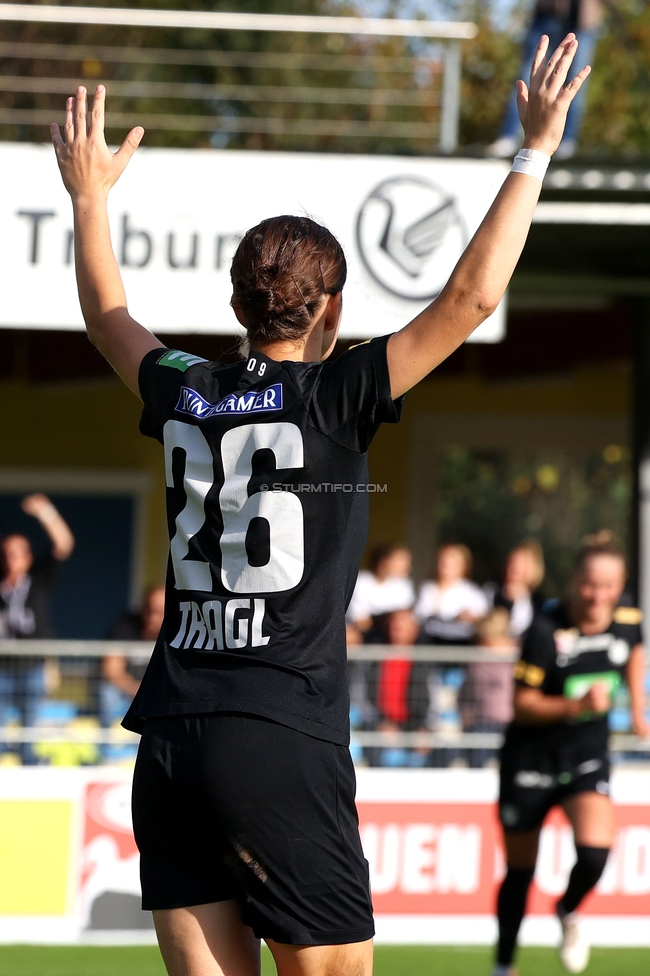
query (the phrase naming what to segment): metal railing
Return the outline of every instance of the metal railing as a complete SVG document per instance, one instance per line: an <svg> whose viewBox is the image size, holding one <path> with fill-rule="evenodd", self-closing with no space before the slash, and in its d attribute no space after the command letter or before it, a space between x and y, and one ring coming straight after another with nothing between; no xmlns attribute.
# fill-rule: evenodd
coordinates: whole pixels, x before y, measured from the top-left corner
<svg viewBox="0 0 650 976"><path fill-rule="evenodd" d="M291 52L181 51L152 48L21 42L0 44L0 58L82 61L85 66L94 60L99 64L202 65L233 68L326 71L409 73L413 78L410 89L387 87L373 79L365 85L337 87L313 85L219 84L211 85L137 79L109 81L109 94L123 100L177 100L202 104L205 110L198 114L164 111L111 111L107 122L113 128L141 124L151 130L234 134L416 140L430 144L436 135L439 152L452 153L457 147L460 104L461 42L475 37L478 29L474 23L350 17L305 16L194 11L174 11L0 3L0 21L115 27L166 28L340 35L355 38L405 38L436 43L427 54L410 57L327 53L299 54ZM41 96L71 92L86 77L29 77L13 72L0 76L0 90L13 94ZM370 117L366 119L286 118L285 108L294 105L363 107ZM2 106L0 110L0 125L45 126L53 119L51 108ZM419 67L440 61L440 86L420 89L413 80ZM385 111L393 106L429 110L421 120L386 118ZM265 104L274 108L265 116L257 116L256 107ZM432 121L430 110L437 110L437 125Z"/></svg>
<svg viewBox="0 0 650 976"><path fill-rule="evenodd" d="M516 653L496 653L481 647L364 645L348 648L353 708L353 746L357 751L357 759L367 760L369 750L416 750L420 753L439 750L451 761L458 760L464 751L480 750L497 751L503 738L499 732L468 731L462 728L460 696L467 667L475 663L495 662L511 665L518 658ZM49 695L44 697L45 707L41 718L32 726L24 726L15 717L20 712L19 701L12 717L0 724L0 743L2 750L39 744L43 754L43 744L91 745L97 747L120 747L137 742L137 737L116 726L120 715L112 727L101 726L98 693L99 683L107 681L100 673L99 660L117 655L135 663L147 663L154 644L143 642L64 640L0 640L0 676L20 674L43 666L57 673ZM419 689L428 699L426 718L417 729L392 728L388 731L377 727L381 717L376 704L365 711L359 704L360 695L369 703L369 666L397 658L425 666L420 669L419 680L429 682L430 687ZM620 730L625 725L626 703L624 696L613 703L619 726L610 739L613 753L641 758L650 754L650 744ZM58 702L78 706L76 716L48 722L48 715ZM0 711L10 705L0 679ZM86 762L100 762L107 758L100 748Z"/></svg>

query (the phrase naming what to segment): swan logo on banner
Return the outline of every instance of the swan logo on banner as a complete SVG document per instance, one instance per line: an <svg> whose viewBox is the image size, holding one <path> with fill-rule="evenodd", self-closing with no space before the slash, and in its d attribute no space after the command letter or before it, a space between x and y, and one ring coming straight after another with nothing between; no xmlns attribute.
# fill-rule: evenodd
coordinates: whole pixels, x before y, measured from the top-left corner
<svg viewBox="0 0 650 976"><path fill-rule="evenodd" d="M429 180L418 176L402 176L387 179L374 188L364 201L358 215L356 232L358 249L365 268L378 284L398 298L420 302L433 299L442 289L468 241L468 234L454 196Z"/></svg>

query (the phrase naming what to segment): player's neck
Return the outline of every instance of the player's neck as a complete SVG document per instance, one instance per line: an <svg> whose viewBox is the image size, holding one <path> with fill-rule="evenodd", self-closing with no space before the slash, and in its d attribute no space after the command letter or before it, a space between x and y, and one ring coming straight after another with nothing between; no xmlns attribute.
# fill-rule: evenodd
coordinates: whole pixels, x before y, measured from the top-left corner
<svg viewBox="0 0 650 976"><path fill-rule="evenodd" d="M298 344L293 342L277 341L278 342L258 343L251 347L251 353L256 352L261 353L270 359L277 361L294 361L298 362L319 361L319 356L308 357L307 352L306 343L302 343Z"/></svg>
<svg viewBox="0 0 650 976"><path fill-rule="evenodd" d="M318 321L305 337L299 341L281 340L270 342L257 342L251 346L251 352L256 351L275 361L319 362L324 358L323 351L323 327Z"/></svg>

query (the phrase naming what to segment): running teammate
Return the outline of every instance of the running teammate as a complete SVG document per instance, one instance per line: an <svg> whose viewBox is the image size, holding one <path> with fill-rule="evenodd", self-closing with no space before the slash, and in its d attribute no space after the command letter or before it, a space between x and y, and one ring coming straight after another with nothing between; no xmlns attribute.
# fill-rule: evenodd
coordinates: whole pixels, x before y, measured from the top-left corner
<svg viewBox="0 0 650 976"><path fill-rule="evenodd" d="M353 589L367 532L366 451L380 423L399 420L402 395L436 367L497 307L523 248L548 160L559 143L569 105L588 73L588 68L564 86L577 46L570 34L547 60L548 38L541 39L529 88L518 82L526 147L440 296L401 331L357 346L333 361L326 360L336 341L346 267L341 247L327 230L307 218L286 216L265 220L246 234L232 263L233 306L248 335L250 352L246 361L226 367L165 346L130 316L109 233L106 197L140 142L144 130L134 128L114 156L103 139L105 88L98 86L90 116L83 87L67 102L64 134L51 127L63 180L73 199L78 293L90 338L144 404L141 431L164 442L171 548L163 628L148 670L124 724L143 733L134 780L134 826L140 850L144 908L152 909L164 961L171 976L256 976L259 972L259 938L266 939L282 976L366 976L371 972L373 927L367 869L359 840L349 742L344 613Z"/></svg>
<svg viewBox="0 0 650 976"><path fill-rule="evenodd" d="M584 897L594 888L604 869L615 834L615 817L609 796L608 713L614 692L624 680L629 688L633 732L644 737L649 733L645 715L643 678L644 662L638 609L617 606L625 585L626 569L622 552L610 542L589 544L578 555L566 603L547 613L537 615L525 637L520 660L516 666L515 717L506 734L501 757L500 816L505 838L507 872L498 897L499 942L494 976L506 976L515 972L512 966L518 932L524 914L528 890L534 874L541 826L551 807L561 805L573 828L577 858L565 893L556 905L562 928L560 959L569 973L582 973L589 961L589 948L575 914Z"/></svg>

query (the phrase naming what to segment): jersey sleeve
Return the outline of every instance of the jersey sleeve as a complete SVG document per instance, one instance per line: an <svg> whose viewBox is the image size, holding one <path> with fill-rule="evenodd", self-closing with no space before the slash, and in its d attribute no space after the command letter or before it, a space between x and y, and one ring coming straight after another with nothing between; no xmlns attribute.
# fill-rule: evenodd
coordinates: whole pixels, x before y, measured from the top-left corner
<svg viewBox="0 0 650 976"><path fill-rule="evenodd" d="M542 690L548 682L549 674L556 660L556 650L552 623L542 615L534 619L524 637L520 660L515 664L514 677L517 685L524 687L538 688Z"/></svg>
<svg viewBox="0 0 650 976"><path fill-rule="evenodd" d="M139 368L139 387L144 406L140 422L140 433L162 441L164 424L171 418L178 399L181 386L186 382L185 372L193 366L207 361L205 359L177 350L155 348L145 355Z"/></svg>
<svg viewBox="0 0 650 976"><path fill-rule="evenodd" d="M312 421L317 429L345 447L361 453L365 452L381 423L399 423L403 402L403 396L394 401L391 396L386 347L389 336L383 336L350 348L335 360L324 364L314 391L312 401Z"/></svg>

